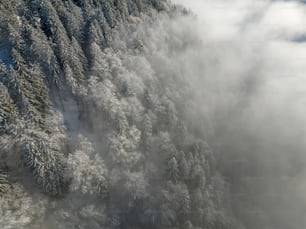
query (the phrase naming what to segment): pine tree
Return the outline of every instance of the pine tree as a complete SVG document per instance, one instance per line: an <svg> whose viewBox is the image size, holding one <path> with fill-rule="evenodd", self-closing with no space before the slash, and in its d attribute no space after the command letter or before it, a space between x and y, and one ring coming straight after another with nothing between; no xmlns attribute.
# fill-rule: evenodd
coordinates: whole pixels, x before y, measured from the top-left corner
<svg viewBox="0 0 306 229"><path fill-rule="evenodd" d="M181 178L186 181L189 179L190 171L190 167L186 159L185 155L184 151L181 159L179 163L179 169L180 173L179 173Z"/></svg>
<svg viewBox="0 0 306 229"><path fill-rule="evenodd" d="M186 127L184 123L185 122L179 121L177 125L176 126L174 135L175 137L175 141L178 146L180 146L180 148L183 148L185 145L186 140L188 132Z"/></svg>
<svg viewBox="0 0 306 229"><path fill-rule="evenodd" d="M102 8L102 9L104 16L105 17L107 22L111 28L114 28L116 24L116 20L114 14L113 9L108 1L107 1L103 3Z"/></svg>
<svg viewBox="0 0 306 229"><path fill-rule="evenodd" d="M64 175L65 167L63 161L60 157L59 153L55 151L57 149L51 149L45 142L47 141L34 136L31 140L28 137L23 139L21 145L21 152L22 152L25 164L31 171L37 183L42 189L42 191L51 195L60 195L64 193L67 185L65 179Z"/></svg>
<svg viewBox="0 0 306 229"><path fill-rule="evenodd" d="M128 9L127 2L123 0L115 0L114 2L114 6L117 7L117 8L119 11L123 21L125 21L128 15Z"/></svg>
<svg viewBox="0 0 306 229"><path fill-rule="evenodd" d="M169 160L168 164L168 168L167 169L168 173L168 177L172 182L177 183L179 178L179 173L178 164L176 159L174 156Z"/></svg>
<svg viewBox="0 0 306 229"><path fill-rule="evenodd" d="M0 169L0 194L6 192L9 186L8 178L6 173Z"/></svg>
<svg viewBox="0 0 306 229"><path fill-rule="evenodd" d="M191 169L191 171L190 180L193 187L201 187L205 186L206 181L205 179L205 175L204 171L202 167L199 163L196 162Z"/></svg>
<svg viewBox="0 0 306 229"><path fill-rule="evenodd" d="M189 194L188 189L187 189L183 191L181 195L180 206L180 215L183 217L187 217L190 212L191 208L190 203L190 198Z"/></svg>
<svg viewBox="0 0 306 229"><path fill-rule="evenodd" d="M147 88L146 90L145 88L143 100L144 105L147 109L151 109L153 106L153 100L152 96Z"/></svg>
<svg viewBox="0 0 306 229"><path fill-rule="evenodd" d="M150 116L147 114L145 114L143 119L142 136L143 142L145 145L147 141L152 135L152 124Z"/></svg>

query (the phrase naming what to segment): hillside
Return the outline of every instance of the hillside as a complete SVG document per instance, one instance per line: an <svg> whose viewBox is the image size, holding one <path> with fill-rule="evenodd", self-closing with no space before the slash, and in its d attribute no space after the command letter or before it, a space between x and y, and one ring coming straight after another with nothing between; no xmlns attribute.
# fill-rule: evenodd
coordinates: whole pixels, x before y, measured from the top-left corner
<svg viewBox="0 0 306 229"><path fill-rule="evenodd" d="M190 49L191 45L184 43L182 38L188 35L188 31L178 29L182 19L191 17L188 12L162 0L116 0L112 1L96 0L31 0L0 2L0 150L1 163L0 188L1 193L0 222L1 228L169 228L206 228L213 229L238 228L226 210L226 183L216 170L214 154L205 140L203 129L189 118L196 105L187 79L179 68L173 66L171 62L173 58ZM191 44L201 41L191 39Z"/></svg>

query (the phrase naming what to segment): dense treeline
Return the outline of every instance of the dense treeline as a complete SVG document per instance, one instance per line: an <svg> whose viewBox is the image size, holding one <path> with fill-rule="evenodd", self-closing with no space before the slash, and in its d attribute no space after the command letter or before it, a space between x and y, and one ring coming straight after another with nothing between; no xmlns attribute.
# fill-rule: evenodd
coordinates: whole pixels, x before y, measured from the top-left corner
<svg viewBox="0 0 306 229"><path fill-rule="evenodd" d="M180 33L170 34L164 27L175 17L185 17L183 13L165 1L155 0L117 0L111 1L97 0L25 1L0 1L0 104L0 167L1 216L0 223L4 228L155 228L208 228L213 229L238 228L224 210L226 184L215 168L214 154L199 132L186 120L186 110L192 98L185 78L177 71L167 67L167 56L175 55L176 50L185 49L187 44L180 44Z"/></svg>

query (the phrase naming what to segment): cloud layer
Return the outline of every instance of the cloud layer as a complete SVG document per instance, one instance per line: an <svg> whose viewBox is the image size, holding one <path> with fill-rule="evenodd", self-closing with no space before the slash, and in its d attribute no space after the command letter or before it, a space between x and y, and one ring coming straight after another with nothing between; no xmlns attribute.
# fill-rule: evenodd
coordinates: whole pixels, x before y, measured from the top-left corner
<svg viewBox="0 0 306 229"><path fill-rule="evenodd" d="M235 167L240 161L245 161L239 176L234 178L239 186L248 182L248 188L253 190L246 191L249 195L248 204L253 206L250 211L258 212L251 217L243 212L240 216L249 224L246 228L305 228L306 222L302 216L306 208L305 189L305 169L306 129L305 125L306 101L305 75L306 67L306 7L302 2L294 1L274 1L264 0L256 1L234 0L230 1L220 0L216 1L206 0L177 0L173 2L183 5L195 13L197 17L192 26L201 44L184 56L187 61L182 67L186 74L192 74L193 84L196 92L195 103L202 108L197 117L203 124L205 132L219 154L219 161L225 161L225 172L229 171L228 167ZM253 225L261 211L268 215L267 219L262 219L263 224Z"/></svg>

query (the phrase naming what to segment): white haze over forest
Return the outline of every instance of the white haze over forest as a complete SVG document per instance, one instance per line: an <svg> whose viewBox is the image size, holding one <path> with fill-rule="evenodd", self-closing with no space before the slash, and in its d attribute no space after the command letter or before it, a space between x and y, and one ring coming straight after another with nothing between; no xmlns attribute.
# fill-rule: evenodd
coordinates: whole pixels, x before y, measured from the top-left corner
<svg viewBox="0 0 306 229"><path fill-rule="evenodd" d="M9 229L15 228L46 229L60 228L125 229L306 229L306 155L306 75L306 5L299 1L255 0L172 0L124 0L110 1L60 0L12 1L0 0L0 228ZM174 7L171 3L181 4L187 8Z"/></svg>
<svg viewBox="0 0 306 229"><path fill-rule="evenodd" d="M263 218L270 226L256 228L306 228L305 212L306 208L306 169L305 165L306 159L306 74L306 6L302 1L238 0L175 0L174 2L183 5L196 14L196 18L192 23L193 32L202 40L201 44L182 58L186 60L182 68L190 70L196 80L193 85L197 94L198 104L203 108L201 113L208 137L224 163L234 167L242 163L247 163L241 171L241 175L252 184L249 191L251 202L254 208L251 221L259 217ZM232 200L232 205L239 204L240 197L237 201ZM239 217L244 217L242 212Z"/></svg>

